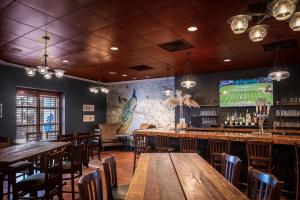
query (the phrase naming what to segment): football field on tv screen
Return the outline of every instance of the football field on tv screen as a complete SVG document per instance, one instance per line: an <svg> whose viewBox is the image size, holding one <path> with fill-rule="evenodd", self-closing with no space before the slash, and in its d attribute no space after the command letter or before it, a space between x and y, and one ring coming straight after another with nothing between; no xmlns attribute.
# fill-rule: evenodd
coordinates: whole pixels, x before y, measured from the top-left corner
<svg viewBox="0 0 300 200"><path fill-rule="evenodd" d="M256 105L256 101L261 98L265 99L273 105L273 84L271 83L256 83L254 84L248 84L234 85L228 84L230 85L224 85L220 87L220 106L223 107L237 107L250 106L254 106Z"/></svg>

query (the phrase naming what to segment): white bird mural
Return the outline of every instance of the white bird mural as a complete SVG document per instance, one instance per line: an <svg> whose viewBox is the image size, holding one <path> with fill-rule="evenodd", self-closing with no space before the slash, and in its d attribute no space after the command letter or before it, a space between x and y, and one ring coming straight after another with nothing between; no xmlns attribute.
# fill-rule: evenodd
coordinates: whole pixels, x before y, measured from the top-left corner
<svg viewBox="0 0 300 200"><path fill-rule="evenodd" d="M183 92L180 90L176 90L176 94L175 96L171 96L167 98L164 102L164 104L169 106L174 107L180 106L181 107L185 105L186 106L190 108L193 107L195 108L199 108L200 107L198 103L194 100L190 94L184 94L183 96Z"/></svg>

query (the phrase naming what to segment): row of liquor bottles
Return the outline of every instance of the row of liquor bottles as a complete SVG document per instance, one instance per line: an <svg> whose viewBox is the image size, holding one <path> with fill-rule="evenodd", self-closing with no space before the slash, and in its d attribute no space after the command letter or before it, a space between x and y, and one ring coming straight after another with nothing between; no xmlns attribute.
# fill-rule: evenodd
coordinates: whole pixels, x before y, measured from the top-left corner
<svg viewBox="0 0 300 200"><path fill-rule="evenodd" d="M288 109L290 110L276 110L276 116L287 117L300 117L300 110L292 109Z"/></svg>
<svg viewBox="0 0 300 200"><path fill-rule="evenodd" d="M248 112L248 109L245 114L240 113L238 114L235 110L234 113L227 113L226 117L225 118L224 125L235 125L252 126L257 125L258 121L257 114L255 113L252 114Z"/></svg>

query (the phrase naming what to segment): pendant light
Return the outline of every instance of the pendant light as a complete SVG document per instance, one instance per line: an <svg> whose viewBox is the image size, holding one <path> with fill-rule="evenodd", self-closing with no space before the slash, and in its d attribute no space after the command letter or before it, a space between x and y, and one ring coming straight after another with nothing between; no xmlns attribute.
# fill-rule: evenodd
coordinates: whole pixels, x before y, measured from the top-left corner
<svg viewBox="0 0 300 200"><path fill-rule="evenodd" d="M289 24L290 28L294 31L300 31L300 12L295 12L293 16L289 22Z"/></svg>
<svg viewBox="0 0 300 200"><path fill-rule="evenodd" d="M271 10L272 14L272 15L275 19L279 21L283 21L288 19L292 16L296 9L295 3L297 2L294 0L275 0L271 2L268 5L269 10Z"/></svg>
<svg viewBox="0 0 300 200"><path fill-rule="evenodd" d="M249 37L251 41L255 42L259 42L261 41L267 36L269 27L268 25L257 25L250 27L248 31L249 31Z"/></svg>
<svg viewBox="0 0 300 200"><path fill-rule="evenodd" d="M278 49L276 54L274 66L273 68L275 68L268 74L268 78L278 82L285 79L289 78L290 74L286 67L287 66L280 66L280 54L279 49Z"/></svg>
<svg viewBox="0 0 300 200"><path fill-rule="evenodd" d="M231 26L231 30L232 30L234 34L241 34L243 33L247 30L248 26L248 22L253 18L249 15L245 15L241 14L243 15L238 15L234 16L229 19L228 18L228 22Z"/></svg>
<svg viewBox="0 0 300 200"><path fill-rule="evenodd" d="M100 70L98 67L97 73L98 71L98 75L99 79L98 77L98 82L96 86L93 86L89 88L89 90L91 93L95 93L95 94L99 93L99 91L102 93L107 94L109 93L109 89L106 87L104 87L101 83L100 74Z"/></svg>
<svg viewBox="0 0 300 200"><path fill-rule="evenodd" d="M170 85L169 78L169 74L170 68L167 68L167 87L166 85L163 91L163 94L168 97L173 93L173 91L170 87L171 83Z"/></svg>
<svg viewBox="0 0 300 200"><path fill-rule="evenodd" d="M186 72L183 80L181 83L181 86L185 88L189 89L195 86L196 86L196 82L192 80L192 74L190 68L190 62L188 61L188 57L190 54L190 52L187 52L186 55L187 58L186 63L186 69L185 67Z"/></svg>
<svg viewBox="0 0 300 200"><path fill-rule="evenodd" d="M26 70L26 74L30 77L36 76L35 75L36 73L36 69L28 67L26 67L25 70Z"/></svg>

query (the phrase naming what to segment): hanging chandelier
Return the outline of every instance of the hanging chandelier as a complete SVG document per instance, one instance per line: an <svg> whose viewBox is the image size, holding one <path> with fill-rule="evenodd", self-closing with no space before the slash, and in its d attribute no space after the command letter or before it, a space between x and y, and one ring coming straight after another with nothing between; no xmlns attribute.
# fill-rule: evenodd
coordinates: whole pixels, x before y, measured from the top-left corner
<svg viewBox="0 0 300 200"><path fill-rule="evenodd" d="M190 52L187 52L186 55L187 59L186 64L186 69L185 67L186 72L184 78L185 79L181 82L181 86L185 88L189 89L196 86L196 82L192 80L192 74L190 68L190 62L188 61L188 57L190 54Z"/></svg>
<svg viewBox="0 0 300 200"><path fill-rule="evenodd" d="M290 74L288 70L287 71L287 67L283 64L281 67L280 62L280 54L279 50L276 51L278 51L275 58L275 61L273 69L268 75L268 78L278 82L285 79L289 78Z"/></svg>
<svg viewBox="0 0 300 200"><path fill-rule="evenodd" d="M297 0L274 0L270 2L267 0L265 0L262 5L262 10L264 6L268 7L265 12L264 10L258 13L251 13L247 12L236 15L228 19L227 22L229 23L234 34L240 34L245 33L248 29L249 39L254 42L260 42L266 37L268 33L269 25L263 24L262 23L264 20L273 17L278 21L283 21L291 18L289 24L290 28L294 31L300 31L300 12L296 12L296 6ZM256 24L249 28L248 27L250 21L255 21Z"/></svg>
<svg viewBox="0 0 300 200"><path fill-rule="evenodd" d="M163 91L163 94L168 97L173 93L173 91L170 87L169 78L169 74L170 68L167 68L167 87L166 85Z"/></svg>
<svg viewBox="0 0 300 200"><path fill-rule="evenodd" d="M62 78L64 75L65 71L60 69L58 69L50 70L48 66L48 59L54 62L55 63L54 61L50 59L47 53L47 43L49 39L50 41L50 37L46 36L44 36L43 39L45 40L44 53L43 57L42 57L44 61L43 65L36 66L36 68L28 67L25 68L26 72L27 75L31 77L35 76L37 70L42 76L43 74L44 78L48 80L52 78L53 74L58 78ZM40 58L39 60L41 60Z"/></svg>
<svg viewBox="0 0 300 200"><path fill-rule="evenodd" d="M99 78L97 85L90 87L89 90L91 93L95 93L95 94L99 93L99 91L102 93L107 94L109 93L109 89L108 88L103 86L103 84L101 84L100 75L100 69L97 70Z"/></svg>

